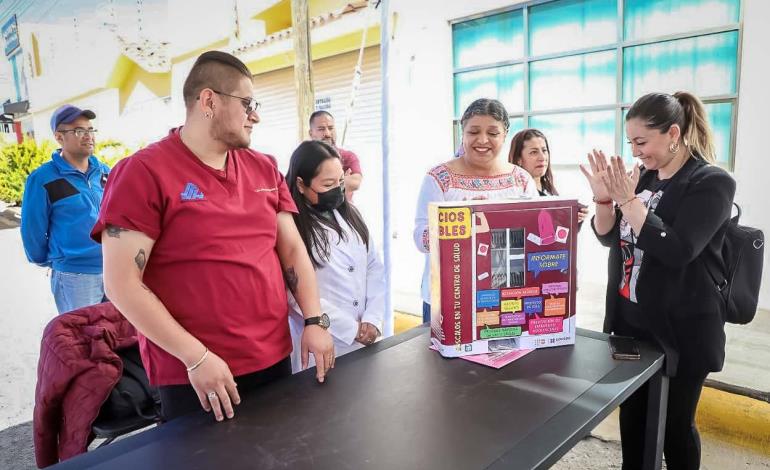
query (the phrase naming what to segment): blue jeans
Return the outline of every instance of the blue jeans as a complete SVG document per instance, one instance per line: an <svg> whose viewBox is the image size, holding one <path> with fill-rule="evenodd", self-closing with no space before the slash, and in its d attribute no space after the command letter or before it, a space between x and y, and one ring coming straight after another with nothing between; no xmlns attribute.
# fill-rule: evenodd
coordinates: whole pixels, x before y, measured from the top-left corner
<svg viewBox="0 0 770 470"><path fill-rule="evenodd" d="M431 309L430 304L427 303L423 301L423 323L430 323L431 319Z"/></svg>
<svg viewBox="0 0 770 470"><path fill-rule="evenodd" d="M57 309L60 314L106 301L104 291L102 274L71 273L52 270L51 275L51 289L56 303Z"/></svg>

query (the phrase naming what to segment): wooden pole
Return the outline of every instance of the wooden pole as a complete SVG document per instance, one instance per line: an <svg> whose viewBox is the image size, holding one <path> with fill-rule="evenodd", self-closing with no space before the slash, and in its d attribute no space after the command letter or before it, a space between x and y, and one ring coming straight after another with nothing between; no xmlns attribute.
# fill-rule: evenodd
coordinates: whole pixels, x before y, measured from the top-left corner
<svg viewBox="0 0 770 470"><path fill-rule="evenodd" d="M309 125L308 120L315 107L312 73L312 61L310 52L309 15L308 0L291 0L293 35L293 45L295 53L295 62L294 67L295 85L297 92L299 141L308 140Z"/></svg>

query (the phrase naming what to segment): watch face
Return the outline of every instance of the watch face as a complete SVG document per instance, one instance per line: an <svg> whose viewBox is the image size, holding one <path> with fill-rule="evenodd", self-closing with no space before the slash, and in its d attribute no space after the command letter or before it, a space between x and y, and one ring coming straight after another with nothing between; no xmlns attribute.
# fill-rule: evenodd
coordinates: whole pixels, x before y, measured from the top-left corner
<svg viewBox="0 0 770 470"><path fill-rule="evenodd" d="M322 313L320 317L319 325L325 329L329 328L330 324L330 319L326 313Z"/></svg>

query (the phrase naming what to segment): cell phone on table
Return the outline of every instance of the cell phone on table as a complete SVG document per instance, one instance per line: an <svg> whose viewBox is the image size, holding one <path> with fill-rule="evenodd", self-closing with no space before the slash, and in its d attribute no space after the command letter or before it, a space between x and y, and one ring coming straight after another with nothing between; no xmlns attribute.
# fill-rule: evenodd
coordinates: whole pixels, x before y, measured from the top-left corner
<svg viewBox="0 0 770 470"><path fill-rule="evenodd" d="M622 360L640 360L640 353L637 344L633 337L626 336L610 335L609 340L609 345L613 359Z"/></svg>

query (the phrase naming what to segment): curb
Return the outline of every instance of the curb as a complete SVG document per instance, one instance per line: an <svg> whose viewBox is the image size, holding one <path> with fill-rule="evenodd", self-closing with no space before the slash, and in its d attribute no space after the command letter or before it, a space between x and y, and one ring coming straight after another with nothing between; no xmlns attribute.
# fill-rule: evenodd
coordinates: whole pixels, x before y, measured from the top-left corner
<svg viewBox="0 0 770 470"><path fill-rule="evenodd" d="M0 213L0 215L8 219L17 221L21 221L21 208L14 206L12 207L8 207Z"/></svg>
<svg viewBox="0 0 770 470"><path fill-rule="evenodd" d="M414 315L398 312L394 312L394 334L397 334L420 325L422 322L422 318Z"/></svg>
<svg viewBox="0 0 770 470"><path fill-rule="evenodd" d="M730 393L706 386L703 390L696 415L696 420L700 432L718 440L728 442L746 448L764 455L770 456L770 403L736 394Z"/></svg>
<svg viewBox="0 0 770 470"><path fill-rule="evenodd" d="M10 229L19 227L21 223L21 219L20 214L21 210L17 207L11 207L5 208L2 206L0 206L0 229Z"/></svg>

